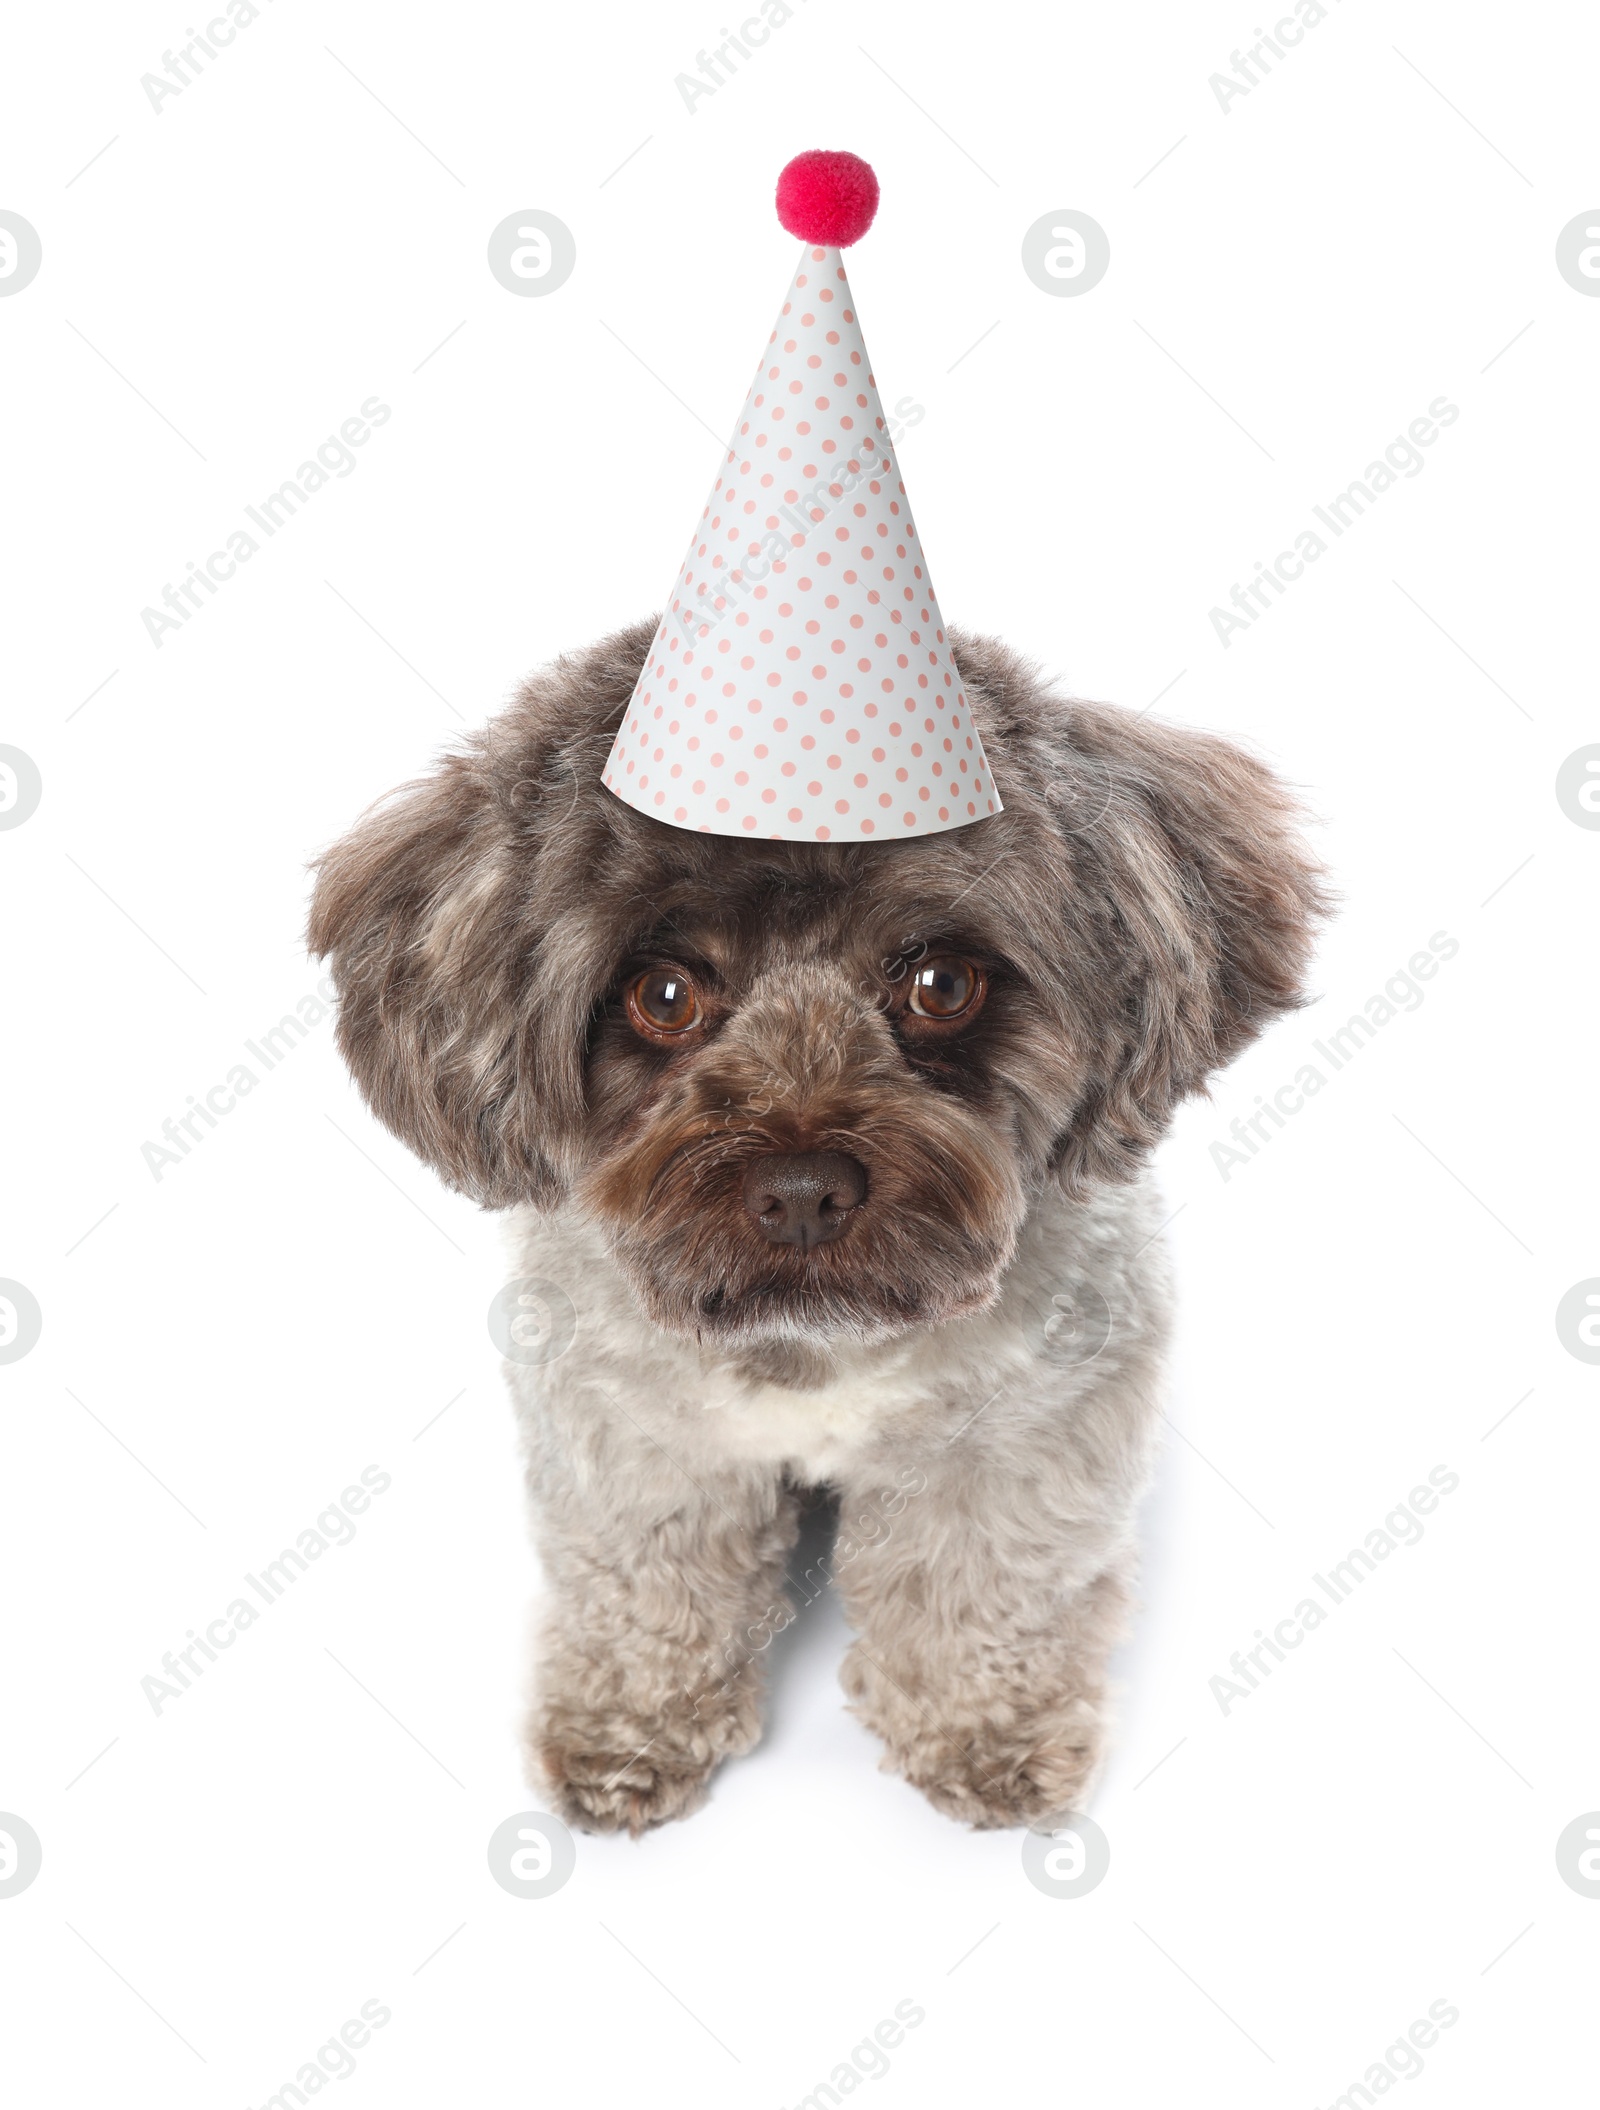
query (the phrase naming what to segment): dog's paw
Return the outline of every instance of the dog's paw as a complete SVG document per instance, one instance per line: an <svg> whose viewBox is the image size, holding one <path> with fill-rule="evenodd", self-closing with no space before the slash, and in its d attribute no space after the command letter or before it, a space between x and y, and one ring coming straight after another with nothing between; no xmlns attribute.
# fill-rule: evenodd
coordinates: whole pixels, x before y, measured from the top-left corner
<svg viewBox="0 0 1600 2110"><path fill-rule="evenodd" d="M884 1769L898 1772L919 1789L941 1813L979 1829L1035 1826L1082 1808L1100 1757L1097 1739L1088 1725L1036 1741L997 1741L980 1730L963 1746L958 1733L918 1740L910 1749L888 1748L882 1762Z"/></svg>
<svg viewBox="0 0 1600 2110"><path fill-rule="evenodd" d="M529 1757L559 1816L580 1829L599 1832L626 1830L636 1836L658 1825L692 1814L707 1798L712 1775L721 1759L747 1751L757 1740L761 1723L753 1694L723 1690L651 1718L550 1707L532 1726Z"/></svg>
<svg viewBox="0 0 1600 2110"><path fill-rule="evenodd" d="M986 1721L974 1722L967 1708L933 1694L914 1699L875 1670L857 1661L847 1665L846 1685L856 1702L853 1711L884 1740L883 1770L899 1773L944 1814L977 1828L1028 1828L1083 1808L1100 1761L1103 1731L1101 1710L1089 1696L1070 1697L1046 1708L1000 1708Z"/></svg>
<svg viewBox="0 0 1600 2110"><path fill-rule="evenodd" d="M574 1827L594 1832L627 1831L636 1836L653 1827L692 1814L706 1798L717 1755L698 1760L687 1753L661 1753L647 1743L631 1755L547 1737L537 1749L536 1758L557 1814Z"/></svg>

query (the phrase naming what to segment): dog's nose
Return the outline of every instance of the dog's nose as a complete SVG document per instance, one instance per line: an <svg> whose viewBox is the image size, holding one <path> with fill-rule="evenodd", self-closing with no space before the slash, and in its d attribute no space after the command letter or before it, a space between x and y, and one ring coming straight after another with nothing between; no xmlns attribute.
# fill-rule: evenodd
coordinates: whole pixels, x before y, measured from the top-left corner
<svg viewBox="0 0 1600 2110"><path fill-rule="evenodd" d="M866 1169L854 1158L840 1153L811 1153L765 1157L752 1164L744 1180L744 1204L769 1241L806 1248L836 1238L867 1193Z"/></svg>

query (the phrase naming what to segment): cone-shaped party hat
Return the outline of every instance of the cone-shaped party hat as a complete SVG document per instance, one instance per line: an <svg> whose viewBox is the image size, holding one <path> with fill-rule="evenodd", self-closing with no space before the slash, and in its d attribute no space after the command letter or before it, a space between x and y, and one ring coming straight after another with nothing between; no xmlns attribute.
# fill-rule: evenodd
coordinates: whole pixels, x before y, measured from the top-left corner
<svg viewBox="0 0 1600 2110"><path fill-rule="evenodd" d="M870 226L879 191L871 169L853 154L814 152L796 157L778 179L779 220L807 243L607 762L603 781L620 799L668 824L725 835L837 841L919 836L966 825L1001 810L910 512L839 249Z"/></svg>

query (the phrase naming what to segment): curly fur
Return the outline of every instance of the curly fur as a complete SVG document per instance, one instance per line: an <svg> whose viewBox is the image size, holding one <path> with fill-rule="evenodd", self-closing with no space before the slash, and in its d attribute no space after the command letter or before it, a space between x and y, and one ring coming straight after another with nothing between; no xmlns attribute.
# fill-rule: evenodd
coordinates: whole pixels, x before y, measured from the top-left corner
<svg viewBox="0 0 1600 2110"><path fill-rule="evenodd" d="M732 840L668 828L605 793L600 772L655 625L643 622L535 676L500 720L369 816L321 861L309 937L338 978L340 1045L374 1112L452 1185L510 1216L518 1272L561 1284L580 1314L575 1347L561 1362L508 1369L526 1435L537 1532L550 1592L531 1751L559 1807L577 1823L637 1830L693 1809L717 1764L758 1737L762 1651L744 1639L779 1596L800 1490L825 1483L893 1520L856 1551L840 1584L856 1633L843 1682L895 1765L941 1808L976 1825L1036 1822L1082 1802L1102 1743L1105 1670L1132 1584L1132 1517L1150 1462L1169 1298L1145 1160L1177 1104L1299 997L1322 891L1287 792L1258 761L1223 741L1056 696L1001 643L956 634L953 646L1006 811L931 840L857 845ZM868 1196L843 1237L805 1250L766 1243L740 1201L744 1171L763 1154L845 1150L867 1167ZM926 947L970 953L989 969L989 1000L970 1029L935 1044L908 1042L887 998ZM718 993L714 1027L670 1054L632 1032L620 996L627 975L657 960L688 967ZM1099 1353L1062 1338L1062 1316L1110 1310Z"/></svg>

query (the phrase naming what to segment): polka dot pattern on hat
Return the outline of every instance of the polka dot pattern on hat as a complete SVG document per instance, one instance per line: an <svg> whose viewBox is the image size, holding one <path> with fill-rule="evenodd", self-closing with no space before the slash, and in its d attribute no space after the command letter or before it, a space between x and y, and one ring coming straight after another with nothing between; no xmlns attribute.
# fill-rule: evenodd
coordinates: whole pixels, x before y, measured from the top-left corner
<svg viewBox="0 0 1600 2110"><path fill-rule="evenodd" d="M966 825L1002 810L953 656L892 447L839 250L806 247L606 765L603 782L625 802L670 824L719 834L827 841L904 838Z"/></svg>

